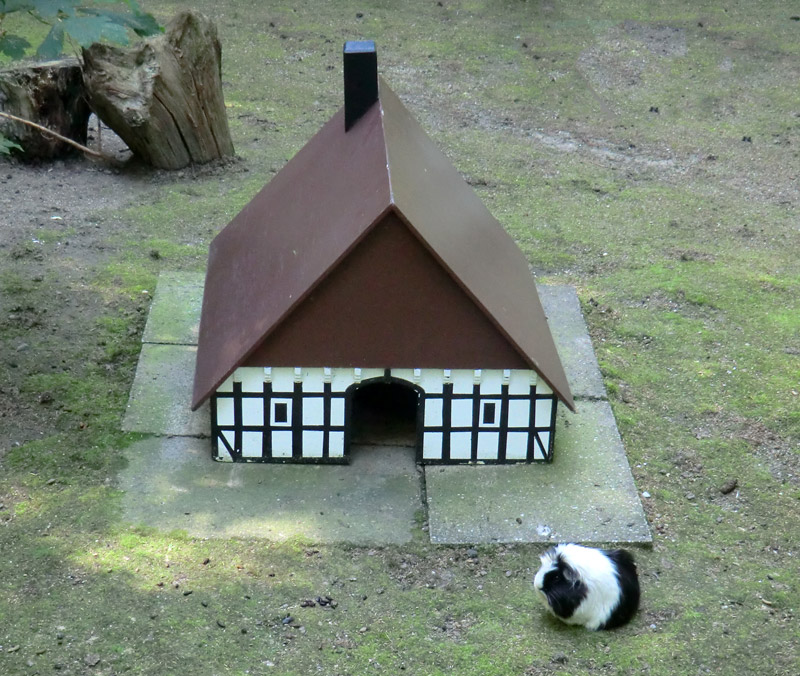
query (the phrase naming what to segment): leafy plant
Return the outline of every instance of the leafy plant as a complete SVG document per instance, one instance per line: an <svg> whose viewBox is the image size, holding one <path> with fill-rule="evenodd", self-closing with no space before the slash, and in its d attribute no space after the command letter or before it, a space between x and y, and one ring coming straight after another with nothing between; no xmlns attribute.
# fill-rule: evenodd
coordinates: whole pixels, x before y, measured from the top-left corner
<svg viewBox="0 0 800 676"><path fill-rule="evenodd" d="M118 11L118 7L108 8L87 5L79 0L0 0L0 53L16 60L24 58L33 46L25 37L9 33L2 25L6 17L14 13L25 13L36 21L51 28L36 49L36 57L43 60L55 59L64 52L66 41L76 53L79 47L87 47L95 42L106 41L128 45L131 32L140 37L146 37L164 31L152 15L143 11L135 0L124 0L128 11ZM7 139L0 132L0 154L9 154L12 149L22 150L19 145ZM100 0L104 4L121 4L112 0Z"/></svg>
<svg viewBox="0 0 800 676"><path fill-rule="evenodd" d="M12 149L16 150L23 151L22 147L0 134L0 154L9 155Z"/></svg>
<svg viewBox="0 0 800 676"><path fill-rule="evenodd" d="M124 0L130 11L124 12L87 5L79 0L0 0L0 52L14 59L23 58L31 45L26 38L8 33L2 26L5 16L15 12L23 12L42 23L50 26L50 30L36 50L36 57L43 59L57 58L64 50L65 39L70 39L79 47L86 47L95 42L105 40L128 45L130 30L141 38L161 32L162 28L151 14L142 11L136 0ZM110 5L114 0L103 0Z"/></svg>

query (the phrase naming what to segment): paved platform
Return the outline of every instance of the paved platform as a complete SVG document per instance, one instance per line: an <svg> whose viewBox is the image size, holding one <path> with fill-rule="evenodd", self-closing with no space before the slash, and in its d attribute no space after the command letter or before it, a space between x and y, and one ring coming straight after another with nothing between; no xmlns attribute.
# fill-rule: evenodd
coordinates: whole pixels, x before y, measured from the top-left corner
<svg viewBox="0 0 800 676"><path fill-rule="evenodd" d="M652 540L624 453L609 402L578 400L576 415L560 407L553 462L548 464L426 467L426 483L431 542L445 544L507 542L541 542L646 543Z"/></svg>
<svg viewBox="0 0 800 676"><path fill-rule="evenodd" d="M413 448L354 446L351 465L247 464L212 461L207 439L183 436L147 438L128 448L129 466L121 473L120 486L124 493L123 510L127 520L156 527L164 531L181 530L198 537L260 537L277 541L298 537L313 542L347 542L360 545L402 544L410 540L424 518L424 505L420 495L421 471L416 468Z"/></svg>
<svg viewBox="0 0 800 676"><path fill-rule="evenodd" d="M120 475L125 517L129 521L206 537L262 537L273 539L299 537L318 542L350 542L356 544L400 544L413 538L427 517L431 542L445 544L471 544L501 542L541 542L646 543L652 540L573 287L540 285L539 292L576 401L577 415L559 407L553 464L488 466L415 466L412 450L395 442L355 447L349 466L332 466L216 463L211 460L208 408L192 413L189 406L204 276L187 273L163 273L159 279L143 339L143 346L123 429L156 435L128 448L129 465Z"/></svg>

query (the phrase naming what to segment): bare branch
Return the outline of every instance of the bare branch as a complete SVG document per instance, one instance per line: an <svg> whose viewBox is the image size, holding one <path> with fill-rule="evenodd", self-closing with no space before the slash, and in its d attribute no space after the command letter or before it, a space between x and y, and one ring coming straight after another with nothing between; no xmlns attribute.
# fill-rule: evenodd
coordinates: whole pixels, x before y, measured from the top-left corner
<svg viewBox="0 0 800 676"><path fill-rule="evenodd" d="M119 165L119 161L114 158L103 154L87 147L73 140L34 122L5 112L0 111L0 116L34 128L41 132L51 136L74 147L91 156L96 157L110 163Z"/></svg>

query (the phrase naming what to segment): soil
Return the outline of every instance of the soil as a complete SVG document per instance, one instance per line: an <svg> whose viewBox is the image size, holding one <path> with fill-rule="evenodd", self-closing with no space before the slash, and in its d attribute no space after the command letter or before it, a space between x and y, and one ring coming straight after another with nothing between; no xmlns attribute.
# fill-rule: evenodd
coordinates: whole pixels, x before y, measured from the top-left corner
<svg viewBox="0 0 800 676"><path fill-rule="evenodd" d="M138 234L118 214L123 208L152 200L161 188L198 176L207 177L227 171L237 160L223 161L175 172L155 170L138 162L122 140L104 124L99 128L94 114L89 120L89 148L104 152L108 161L80 155L51 162L26 163L14 158L0 161L0 320L0 327L5 343L0 360L0 372L9 376L0 379L0 458L6 449L57 433L63 408L49 390L34 391L21 389L18 383L35 374L79 374L88 366L78 358L86 354L87 339L94 331L93 322L113 309L129 315L131 335L141 335L150 299L148 292L133 301L105 299L95 280L105 265L119 255L127 238ZM159 253L153 249L150 256L158 259ZM93 356L102 362L101 353Z"/></svg>
<svg viewBox="0 0 800 676"><path fill-rule="evenodd" d="M100 225L96 214L114 211L146 191L145 172L126 172L80 157L35 165L9 160L0 163L0 255L4 260L3 271L13 271L18 283L31 291L51 277L57 267L61 293L37 295L35 304L26 293L26 302L21 305L15 301L7 280L0 301L0 329L9 338L2 355L3 365L9 374L44 368L39 353L32 359L31 344L41 343L46 333L49 345L71 345L84 339L85 323L72 321L75 316L86 318L97 314L95 304L88 297L62 293L66 288L89 285L96 266L105 258L109 233L117 224L112 218ZM37 398L21 395L18 385L10 381L0 383L0 451L54 433L55 418L52 397L43 391ZM104 151L122 159L129 154L121 141L110 130L106 130ZM40 234L43 230L52 233L63 233L63 237L46 244ZM96 131L90 140L90 147L97 148Z"/></svg>

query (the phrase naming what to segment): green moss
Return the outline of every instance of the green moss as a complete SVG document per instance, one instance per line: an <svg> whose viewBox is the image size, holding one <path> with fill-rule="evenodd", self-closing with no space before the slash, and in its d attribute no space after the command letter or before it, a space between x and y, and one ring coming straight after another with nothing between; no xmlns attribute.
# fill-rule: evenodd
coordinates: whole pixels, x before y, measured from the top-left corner
<svg viewBox="0 0 800 676"><path fill-rule="evenodd" d="M129 262L118 260L109 264L99 271L95 281L96 288L109 294L115 295L121 292L131 297L136 297L146 293L151 294L154 290L157 277L153 270L149 270L138 265L134 262Z"/></svg>
<svg viewBox="0 0 800 676"><path fill-rule="evenodd" d="M5 269L0 272L0 289L9 296L14 296L27 294L35 288L33 283L30 279L14 269Z"/></svg>

